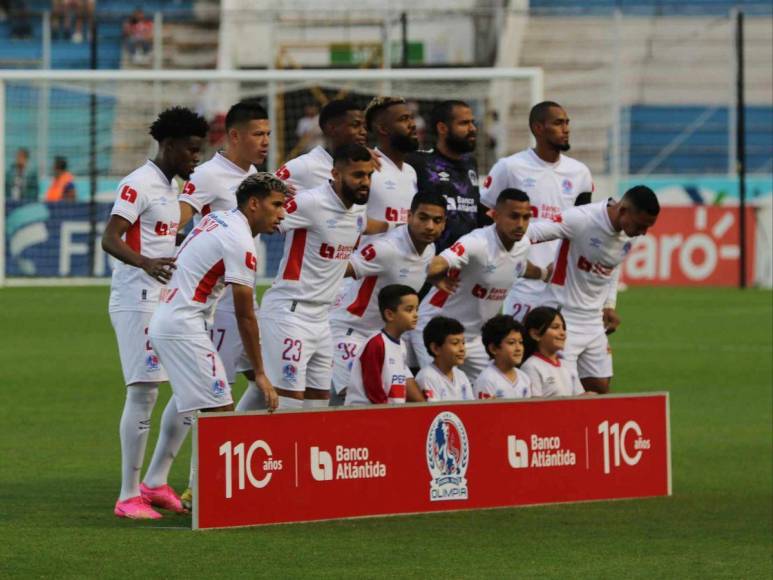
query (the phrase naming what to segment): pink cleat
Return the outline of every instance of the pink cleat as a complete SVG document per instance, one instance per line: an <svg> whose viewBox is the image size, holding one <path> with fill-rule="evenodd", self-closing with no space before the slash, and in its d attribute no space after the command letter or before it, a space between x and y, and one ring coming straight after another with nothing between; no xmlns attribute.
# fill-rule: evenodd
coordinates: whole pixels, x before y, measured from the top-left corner
<svg viewBox="0 0 773 580"><path fill-rule="evenodd" d="M179 497L173 489L167 484L155 488L151 488L141 482L140 489L142 498L151 505L177 513L187 513L187 511L183 506Z"/></svg>
<svg viewBox="0 0 773 580"><path fill-rule="evenodd" d="M159 519L163 516L156 511L140 496L136 496L125 500L116 502L114 510L114 514L119 517L133 519Z"/></svg>

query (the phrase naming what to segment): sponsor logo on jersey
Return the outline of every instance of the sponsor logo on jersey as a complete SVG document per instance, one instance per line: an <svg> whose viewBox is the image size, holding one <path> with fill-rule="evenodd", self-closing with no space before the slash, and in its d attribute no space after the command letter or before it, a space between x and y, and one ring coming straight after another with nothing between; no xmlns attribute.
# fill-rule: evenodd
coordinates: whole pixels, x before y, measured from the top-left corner
<svg viewBox="0 0 773 580"><path fill-rule="evenodd" d="M275 173L276 177L284 181L290 178L291 174L289 170L286 165L282 165Z"/></svg>
<svg viewBox="0 0 773 580"><path fill-rule="evenodd" d="M624 256L628 254L630 251L632 247L632 242L628 241L630 242L627 242L623 245L622 252Z"/></svg>
<svg viewBox="0 0 773 580"><path fill-rule="evenodd" d="M224 395L226 390L226 382L221 379L216 379L212 385L212 391L215 396L220 397Z"/></svg>
<svg viewBox="0 0 773 580"><path fill-rule="evenodd" d="M508 435L507 444L508 462L512 469L572 466L576 464L576 454L570 449L563 447L559 436L540 436L533 433L530 438L520 439L515 435Z"/></svg>
<svg viewBox="0 0 773 580"><path fill-rule="evenodd" d="M528 188L532 188L536 186L536 179L532 178L533 177L529 177L523 180L522 186L524 189Z"/></svg>
<svg viewBox="0 0 773 580"><path fill-rule="evenodd" d="M335 456L328 451L323 450L316 446L312 446L310 450L310 468L313 479L317 481L327 481L347 479L367 479L384 478L387 474L387 465L373 458L368 447L346 447L338 444L335 449Z"/></svg>
<svg viewBox="0 0 773 580"><path fill-rule="evenodd" d="M468 496L467 481L465 477L469 461L469 441L464 425L458 416L451 412L442 412L436 416L429 428L426 443L426 456L428 468L431 475L430 486L430 501L466 500Z"/></svg>
<svg viewBox="0 0 773 580"><path fill-rule="evenodd" d="M602 240L594 237L589 240L591 247L598 248L600 248L602 244Z"/></svg>
<svg viewBox="0 0 773 580"><path fill-rule="evenodd" d="M484 188L488 188L491 186L492 182L493 181L491 176L489 175L485 178L483 186Z"/></svg>
<svg viewBox="0 0 773 580"><path fill-rule="evenodd" d="M445 182L450 181L450 174L444 171L440 171L438 174L438 177L440 180Z"/></svg>
<svg viewBox="0 0 773 580"><path fill-rule="evenodd" d="M472 186L477 187L478 185L478 177L476 171L472 169L468 170L468 177L470 182Z"/></svg>
<svg viewBox="0 0 773 580"><path fill-rule="evenodd" d="M358 232L361 232L364 228L364 222L363 215L362 217L361 215L357 217L356 226Z"/></svg>
<svg viewBox="0 0 773 580"><path fill-rule="evenodd" d="M295 384L297 377L297 370L296 366L290 363L284 365L282 369L282 373L283 379L287 381L292 384Z"/></svg>
<svg viewBox="0 0 773 580"><path fill-rule="evenodd" d="M397 185L397 183L391 180L386 180L388 181L384 182L384 187L388 190L392 190L396 189Z"/></svg>
<svg viewBox="0 0 773 580"><path fill-rule="evenodd" d="M190 181L189 181L187 182L186 182L184 187L182 191L182 194L187 195L191 195L195 192L196 188L194 184Z"/></svg>

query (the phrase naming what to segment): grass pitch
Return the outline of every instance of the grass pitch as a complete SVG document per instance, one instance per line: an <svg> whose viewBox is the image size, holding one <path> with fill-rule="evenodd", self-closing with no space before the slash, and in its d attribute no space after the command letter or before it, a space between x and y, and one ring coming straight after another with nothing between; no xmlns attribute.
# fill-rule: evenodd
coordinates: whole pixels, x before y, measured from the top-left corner
<svg viewBox="0 0 773 580"><path fill-rule="evenodd" d="M769 291L633 289L621 295L622 328L613 338L617 392L670 391L674 496L670 498L361 520L199 533L189 532L190 517L169 516L155 523L118 520L111 511L119 489L120 466L118 428L124 395L117 351L107 313L107 288L0 289L0 382L5 398L0 413L0 577L372 577L707 578L770 578L773 574L772 421L773 295ZM186 445L170 476L178 490L186 484L190 445ZM171 391L162 386L147 455L153 451L160 414Z"/></svg>

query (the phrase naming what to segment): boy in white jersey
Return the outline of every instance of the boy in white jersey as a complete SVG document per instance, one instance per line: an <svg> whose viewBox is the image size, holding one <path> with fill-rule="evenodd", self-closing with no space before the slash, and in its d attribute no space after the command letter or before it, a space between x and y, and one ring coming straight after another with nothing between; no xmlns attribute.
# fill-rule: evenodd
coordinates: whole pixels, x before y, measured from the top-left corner
<svg viewBox="0 0 773 580"><path fill-rule="evenodd" d="M330 314L330 319L334 348L333 388L331 392L330 406L342 404L353 364L360 347L368 337L378 330L382 323L377 301L380 290L390 284L405 284L418 292L426 280L426 270L435 253L434 242L441 234L445 225L446 202L444 197L437 193L420 193L414 195L406 226L397 228L382 236L377 237L353 254L347 269L347 275L355 278L347 291Z"/></svg>
<svg viewBox="0 0 773 580"><path fill-rule="evenodd" d="M474 389L475 394L478 399L500 398L509 399L527 398L532 396L531 382L528 376L517 368L521 364L524 353L524 328L509 315L503 314L492 318L483 325L481 334L482 342L491 360L489 364L481 373L475 382Z"/></svg>
<svg viewBox="0 0 773 580"><path fill-rule="evenodd" d="M384 323L383 329L367 339L352 368L345 401L345 405L384 404L402 404L406 403L408 385L412 384L413 389L417 390L412 375L405 362L405 349L401 339L402 335L416 326L419 300L415 289L409 286L398 284L391 284L382 288L378 295L378 308Z"/></svg>
<svg viewBox="0 0 773 580"><path fill-rule="evenodd" d="M358 144L363 146L367 145L367 134L362 109L355 102L348 99L337 99L329 102L322 108L319 117L319 124L325 139L325 146L317 146L309 152L288 161L276 171L276 176L286 182L295 193L321 186L329 181L334 164L332 152L346 144Z"/></svg>
<svg viewBox="0 0 773 580"><path fill-rule="evenodd" d="M467 357L462 368L473 382L488 363L488 358L480 340L480 330L483 322L498 313L507 292L516 277L545 278L549 272L532 265L526 259L530 243L525 234L531 215L529 199L525 193L514 189L507 189L501 192L494 210L494 224L475 230L459 239L455 244L434 258L428 271L428 281L439 281L438 287L432 289L421 302L417 330L411 333L410 340L421 367L428 366L431 360L420 333L431 318L440 314L460 321L465 329Z"/></svg>
<svg viewBox="0 0 773 580"><path fill-rule="evenodd" d="M257 258L254 253L254 236L274 231L283 218L286 186L271 174L259 173L244 180L236 191L237 209L209 213L186 238L178 251L176 259L177 268L162 295L149 327L149 337L168 373L174 395L162 418L162 430L142 486L155 506L157 490L164 489L168 496L177 497L166 481L172 464L184 440L196 411L233 411L230 389L222 362L210 338L207 326L217 302L229 284L232 288L235 311L240 335L253 368L256 383L263 393L270 411L277 406L277 395L263 371L260 348L260 337L253 304L253 295L257 272Z"/></svg>
<svg viewBox="0 0 773 580"><path fill-rule="evenodd" d="M533 396L546 398L564 396L576 396L586 394L581 384L574 366L563 361L560 355L566 344L567 332L566 323L560 311L551 307L541 306L532 310L524 320L525 360L520 369L530 377Z"/></svg>
<svg viewBox="0 0 773 580"><path fill-rule="evenodd" d="M427 402L473 400L474 396L472 385L466 374L458 367L464 363L466 354L465 341L465 328L459 321L438 315L428 322L422 333L423 338L427 352L432 353L432 362L420 370L416 377L416 381Z"/></svg>
<svg viewBox="0 0 773 580"><path fill-rule="evenodd" d="M270 133L270 126L266 110L255 100L245 100L237 103L230 108L225 117L226 143L224 151L218 152L208 161L197 167L179 197L181 217L180 230L184 228L195 214L206 215L211 211L231 210L237 206L235 192L245 178L256 173L256 166L264 163L268 152ZM231 289L227 289L217 306L210 330L211 336L225 367L229 385L234 383L237 372L244 372L249 385L236 410L246 410L264 408L261 392L255 385L250 364L241 342L235 316ZM255 244L257 249L259 238L255 237Z"/></svg>
<svg viewBox="0 0 773 580"><path fill-rule="evenodd" d="M576 205L579 197L589 199L594 186L588 166L564 154L569 150L570 121L566 112L558 103L546 101L533 106L529 116L529 125L537 146L498 160L485 180L481 193L481 201L489 207L493 207L500 192L506 188L514 188L524 191L529 195L532 211L532 223L551 219L564 210ZM530 309L543 303L546 299L546 284L540 280L517 279L504 302L503 313L510 314L521 321ZM558 242L532 245L528 253L529 262L544 268L554 260L558 247Z"/></svg>
<svg viewBox="0 0 773 580"><path fill-rule="evenodd" d="M351 144L340 147L334 154L333 180L318 188L301 192L286 203L286 217L279 229L286 234L283 255L276 279L264 295L261 307L261 333L272 338L263 343L263 354L267 374L279 393L281 408L298 408L304 406L326 406L331 382L333 348L329 322L329 311L345 274L348 262L366 223L365 210L373 167L369 151L364 146Z"/></svg>
<svg viewBox="0 0 773 580"><path fill-rule="evenodd" d="M614 311L619 266L631 249L633 237L643 235L655 224L660 209L656 196L650 188L640 185L627 190L620 202L605 201L570 209L564 212L554 221L539 222L530 226L528 234L533 242L562 239L550 285L552 304L561 305L567 324L568 336L563 358L570 364L575 364L585 389L603 393L608 392L612 373L612 359L607 337L616 328L605 324L610 318L619 321Z"/></svg>
<svg viewBox="0 0 773 580"><path fill-rule="evenodd" d="M126 399L120 425L122 464L122 486L114 511L117 516L141 519L156 519L162 516L150 507L140 489L139 473L143 463L151 416L158 394L158 384L168 378L147 336L149 322L158 302L161 288L171 278L174 267L175 237L179 220L179 209L176 201L178 192L174 177L188 178L198 162L199 152L208 129L206 120L187 109L176 107L161 113L150 129L150 134L159 144L157 156L122 180L118 187L117 198L102 238L102 248L118 260L113 269L109 308L111 321L116 334L126 389ZM171 508L179 511L180 506L172 504Z"/></svg>

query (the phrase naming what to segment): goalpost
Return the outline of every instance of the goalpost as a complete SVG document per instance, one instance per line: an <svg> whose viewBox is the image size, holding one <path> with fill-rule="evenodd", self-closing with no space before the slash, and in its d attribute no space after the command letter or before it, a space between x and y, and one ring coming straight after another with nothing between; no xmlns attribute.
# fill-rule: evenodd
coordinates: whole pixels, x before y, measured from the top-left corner
<svg viewBox="0 0 773 580"><path fill-rule="evenodd" d="M543 99L543 76L541 68L451 68L441 69L209 70L117 70L113 71L27 70L0 70L0 285L70 285L107 283L111 267L98 242L119 181L155 152L147 127L161 110L174 105L187 106L204 115L212 125L203 160L222 145L224 115L230 105L244 97L260 97L268 108L272 131L271 148L265 169L273 171L287 159L304 151L305 140L298 133L300 120L334 98L346 96L365 106L374 95L402 95L415 106L420 131L434 103L448 99L466 100L475 111L479 132L477 155L480 172L485 175L499 152L510 152L529 143L523 119L532 105ZM54 157L65 157L76 187L77 202L44 203L42 198L50 181ZM28 149L31 160L47 159L47 166L30 168L40 187L37 195L21 191L19 185L6 183L6 173L20 148ZM263 245L263 282L270 282L281 254L281 239L268 235ZM429 127L423 145L432 146ZM38 103L46 103L47 109L41 110Z"/></svg>

